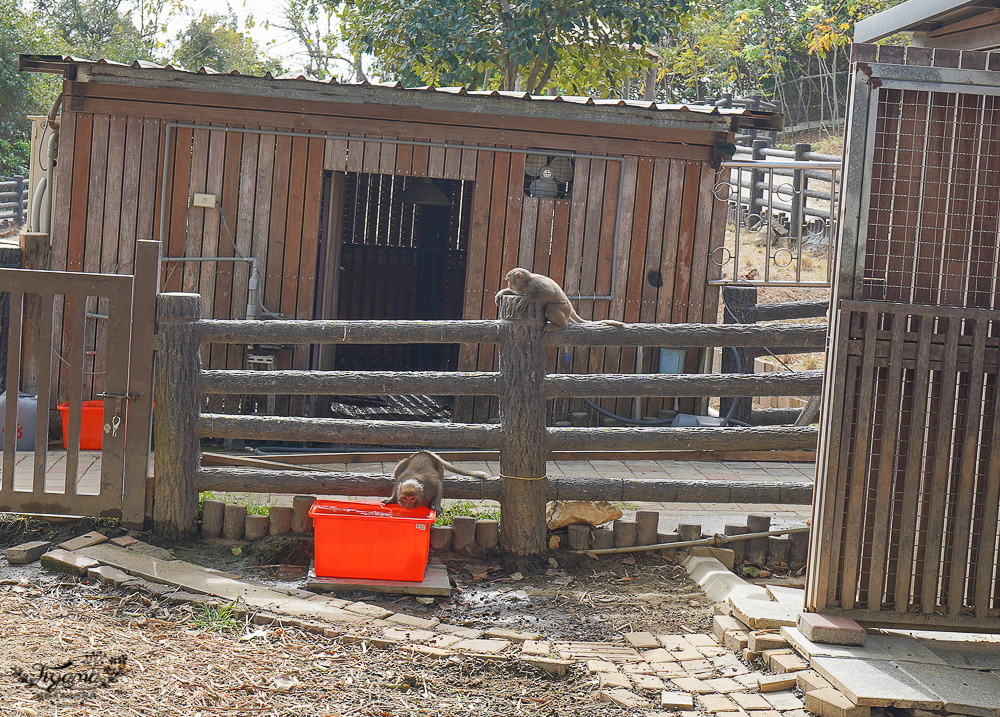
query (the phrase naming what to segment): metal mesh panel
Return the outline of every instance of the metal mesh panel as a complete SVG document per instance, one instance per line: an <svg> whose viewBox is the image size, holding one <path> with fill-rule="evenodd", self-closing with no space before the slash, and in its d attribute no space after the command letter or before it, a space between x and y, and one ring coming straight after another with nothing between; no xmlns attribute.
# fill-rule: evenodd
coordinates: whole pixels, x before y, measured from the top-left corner
<svg viewBox="0 0 1000 717"><path fill-rule="evenodd" d="M876 111L864 275L864 299L966 307L1000 308L998 218L1000 214L1000 140L995 129L1000 125L1000 96L893 89L880 92Z"/></svg>

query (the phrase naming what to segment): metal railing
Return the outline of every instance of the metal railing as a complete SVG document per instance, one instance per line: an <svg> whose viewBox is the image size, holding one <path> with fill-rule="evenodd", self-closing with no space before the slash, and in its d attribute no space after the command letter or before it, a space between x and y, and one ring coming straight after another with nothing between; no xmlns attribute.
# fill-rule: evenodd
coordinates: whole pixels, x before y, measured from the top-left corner
<svg viewBox="0 0 1000 717"><path fill-rule="evenodd" d="M719 267L719 277L710 282L717 285L745 282L768 286L826 287L831 285L833 273L833 249L836 228L841 162L817 153L755 147L754 153L763 159L746 159L738 152L735 159L724 164L714 191L717 200L726 202L728 206L725 243L713 250L710 260Z"/></svg>

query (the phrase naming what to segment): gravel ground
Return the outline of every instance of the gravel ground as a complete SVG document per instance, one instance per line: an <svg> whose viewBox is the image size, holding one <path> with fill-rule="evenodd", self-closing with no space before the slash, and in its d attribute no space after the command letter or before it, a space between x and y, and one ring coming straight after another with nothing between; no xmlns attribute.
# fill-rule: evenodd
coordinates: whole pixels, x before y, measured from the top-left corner
<svg viewBox="0 0 1000 717"><path fill-rule="evenodd" d="M79 715L249 715L297 716L370 715L381 717L420 715L622 715L623 709L595 701L595 681L577 664L564 679L516 663L461 656L436 661L401 648L375 649L349 645L293 629L263 628L225 614L210 614L200 606L173 603L140 592L109 588L42 571L36 565L16 568L0 560L0 714L72 717ZM423 606L413 598L359 593L344 595L415 615L434 615L447 622L477 628L502 627L543 633L545 640L620 641L622 632L645 630L662 634L708 632L711 624L711 605L677 565L647 556L595 560L555 552L556 566L546 559L511 561L483 559L455 561L448 566L456 587L451 597ZM173 546L178 557L275 583L279 569L261 571L233 556L226 547ZM0 544L11 545L29 539L81 534L92 525L32 524L28 531L0 530ZM115 676L115 658L125 655L124 671ZM39 665L49 665L39 681Z"/></svg>

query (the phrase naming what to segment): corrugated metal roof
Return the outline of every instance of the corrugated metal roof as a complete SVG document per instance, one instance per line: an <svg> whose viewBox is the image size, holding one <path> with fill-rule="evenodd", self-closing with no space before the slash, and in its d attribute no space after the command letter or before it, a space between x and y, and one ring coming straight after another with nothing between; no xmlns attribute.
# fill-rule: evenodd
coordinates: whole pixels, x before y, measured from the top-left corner
<svg viewBox="0 0 1000 717"><path fill-rule="evenodd" d="M434 86L406 87L400 83L348 82L340 82L335 79L323 80L300 73L288 73L278 76L267 73L263 75L245 75L235 70L228 73L222 73L209 67L202 67L195 71L169 64L164 65L142 60L126 63L103 59L93 60L69 56L21 54L19 68L42 71L58 71L59 64L88 65L103 65L136 68L146 70L160 70L202 75L223 75L258 78L265 80L292 81L352 87L379 88L409 92L440 93L459 96L512 98L538 102L549 102L598 107L630 107L643 110L682 112L731 117L769 117L780 113L761 110L751 110L739 107L722 108L711 105L659 103L650 101L621 99L596 99L591 97L566 95L533 95L526 92L490 90L470 90L464 87L440 87Z"/></svg>

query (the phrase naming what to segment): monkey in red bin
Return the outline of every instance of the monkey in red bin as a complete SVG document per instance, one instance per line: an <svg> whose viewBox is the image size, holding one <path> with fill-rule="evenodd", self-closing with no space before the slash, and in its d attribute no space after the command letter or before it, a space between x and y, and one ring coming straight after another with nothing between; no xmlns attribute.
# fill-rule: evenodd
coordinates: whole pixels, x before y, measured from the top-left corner
<svg viewBox="0 0 1000 717"><path fill-rule="evenodd" d="M405 509L413 509L423 507L430 507L439 515L442 509L443 485L444 469L456 474L485 479L492 477L484 472L460 470L431 451L422 450L400 461L394 471L395 484L391 495L381 504L398 504Z"/></svg>
<svg viewBox="0 0 1000 717"><path fill-rule="evenodd" d="M545 330L564 329L571 323L603 323L621 327L626 325L616 320L587 321L577 314L565 292L553 279L544 275L534 273L519 267L511 270L504 276L509 286L499 290L495 296L495 301L498 305L502 296L509 295L518 296L518 308L529 302L543 304L548 323Z"/></svg>

